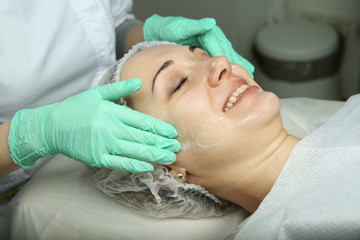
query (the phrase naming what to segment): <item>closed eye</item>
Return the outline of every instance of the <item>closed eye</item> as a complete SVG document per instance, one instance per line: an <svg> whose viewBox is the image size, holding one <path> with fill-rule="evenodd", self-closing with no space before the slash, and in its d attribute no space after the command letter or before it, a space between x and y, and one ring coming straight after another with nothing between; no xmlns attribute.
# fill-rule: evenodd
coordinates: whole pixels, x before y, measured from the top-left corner
<svg viewBox="0 0 360 240"><path fill-rule="evenodd" d="M186 78L182 78L178 85L176 87L173 91L173 93L174 93L179 90L186 81L187 81L188 77L184 77Z"/></svg>

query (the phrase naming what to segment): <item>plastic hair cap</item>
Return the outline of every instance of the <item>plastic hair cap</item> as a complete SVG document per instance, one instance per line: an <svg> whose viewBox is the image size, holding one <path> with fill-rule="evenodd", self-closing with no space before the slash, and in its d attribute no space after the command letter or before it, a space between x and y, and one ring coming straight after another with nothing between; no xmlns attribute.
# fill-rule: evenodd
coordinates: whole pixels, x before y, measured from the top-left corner
<svg viewBox="0 0 360 240"><path fill-rule="evenodd" d="M173 217L198 218L216 216L220 216L239 209L237 205L218 198L199 185L178 182L168 171L163 165L153 163L155 171L143 173L129 173L111 169L91 167L87 166L92 174L92 181L98 189L115 200L134 209L143 214L160 218ZM162 41L153 41L149 42L142 42L134 45L132 49L108 69L100 83L102 85L118 81L121 70L126 61L134 54L151 47L165 44L178 45L174 43ZM120 100L117 104L126 105L125 100Z"/></svg>

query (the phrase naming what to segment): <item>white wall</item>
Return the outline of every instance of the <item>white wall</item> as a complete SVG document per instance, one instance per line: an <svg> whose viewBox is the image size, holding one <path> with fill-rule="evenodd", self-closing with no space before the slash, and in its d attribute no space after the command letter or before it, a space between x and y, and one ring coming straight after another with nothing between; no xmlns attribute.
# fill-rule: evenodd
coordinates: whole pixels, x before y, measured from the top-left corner
<svg viewBox="0 0 360 240"><path fill-rule="evenodd" d="M183 16L196 19L207 17L211 17L216 19L217 23L231 42L236 50L242 55L252 61L252 44L256 31L267 23L269 15L269 7L275 2L283 1L286 2L285 12L288 19L298 19L304 16L304 13L311 12L340 17L351 22L359 22L358 33L360 36L360 0L225 0L221 1L217 0L183 0L179 1L171 0L134 0L134 13L138 19L144 20L148 17L155 13L165 16ZM360 67L357 61L360 56L355 54L354 51L349 51L351 55L344 71L342 77L347 86L347 95L359 92L360 76L357 76L357 71ZM354 48L355 41L349 48ZM360 38L358 35L356 39Z"/></svg>

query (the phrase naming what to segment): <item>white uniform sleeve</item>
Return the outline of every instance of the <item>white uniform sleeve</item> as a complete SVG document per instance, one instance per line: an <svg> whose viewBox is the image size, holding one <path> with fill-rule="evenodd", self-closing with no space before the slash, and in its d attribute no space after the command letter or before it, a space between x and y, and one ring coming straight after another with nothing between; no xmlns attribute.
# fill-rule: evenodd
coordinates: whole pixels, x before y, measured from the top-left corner
<svg viewBox="0 0 360 240"><path fill-rule="evenodd" d="M116 59L120 58L124 55L125 51L124 46L128 32L135 26L142 23L141 21L137 20L133 14L131 14L133 3L133 1L129 0L103 0L104 7L107 11L109 16L112 16L111 23L115 31L115 37Z"/></svg>
<svg viewBox="0 0 360 240"><path fill-rule="evenodd" d="M134 19L136 17L132 14L131 13L133 5L133 1L131 0L109 0L110 7L112 14L114 23L114 27L116 28L126 20L130 19Z"/></svg>
<svg viewBox="0 0 360 240"><path fill-rule="evenodd" d="M104 73L115 62L115 33L114 28L124 22L134 20L134 16L130 13L132 6L132 1L128 0L70 0L56 1L38 0L34 1L24 0L1 0L0 9L0 28L3 33L0 38L0 123L9 121L18 110L35 108L61 101L70 96L74 95L98 84ZM21 169L0 179L0 192L8 190L26 181L40 168L42 163L39 159L34 166L28 169Z"/></svg>

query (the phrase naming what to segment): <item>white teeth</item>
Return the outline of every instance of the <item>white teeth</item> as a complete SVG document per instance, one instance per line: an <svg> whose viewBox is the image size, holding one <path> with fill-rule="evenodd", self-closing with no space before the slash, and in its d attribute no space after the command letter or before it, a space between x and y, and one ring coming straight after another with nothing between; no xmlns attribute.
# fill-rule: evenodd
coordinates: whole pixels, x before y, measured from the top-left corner
<svg viewBox="0 0 360 240"><path fill-rule="evenodd" d="M243 93L249 86L246 84L241 85L239 88L238 88L235 90L241 93Z"/></svg>
<svg viewBox="0 0 360 240"><path fill-rule="evenodd" d="M237 97L239 96L240 92L236 91L234 91L232 95L232 96L236 98Z"/></svg>
<svg viewBox="0 0 360 240"><path fill-rule="evenodd" d="M228 102L233 103L235 103L237 99L235 98L237 97L231 96L228 101Z"/></svg>
<svg viewBox="0 0 360 240"><path fill-rule="evenodd" d="M230 97L228 101L225 105L224 111L228 111L240 97L245 90L250 86L246 84L244 84L242 85L233 92L231 97Z"/></svg>

